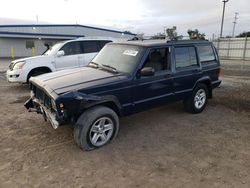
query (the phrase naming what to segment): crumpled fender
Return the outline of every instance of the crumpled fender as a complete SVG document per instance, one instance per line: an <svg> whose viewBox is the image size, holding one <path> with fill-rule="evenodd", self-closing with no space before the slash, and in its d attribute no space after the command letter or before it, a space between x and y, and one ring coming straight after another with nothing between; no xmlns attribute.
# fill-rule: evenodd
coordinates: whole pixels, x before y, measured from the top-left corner
<svg viewBox="0 0 250 188"><path fill-rule="evenodd" d="M81 110L93 106L100 104L111 102L115 104L119 110L120 108L121 110L121 105L119 101L116 96L111 95L101 96L94 95L82 93L77 91L73 91L64 94L59 97L58 100L59 101L65 102L75 100L79 101Z"/></svg>

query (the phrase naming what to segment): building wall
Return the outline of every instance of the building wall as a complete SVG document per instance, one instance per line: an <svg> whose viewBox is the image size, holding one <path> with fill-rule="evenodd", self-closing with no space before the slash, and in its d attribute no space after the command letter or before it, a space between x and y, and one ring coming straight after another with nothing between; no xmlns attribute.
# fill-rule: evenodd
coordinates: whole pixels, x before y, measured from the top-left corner
<svg viewBox="0 0 250 188"><path fill-rule="evenodd" d="M0 57L7 58L12 57L13 54L14 56L14 58L21 57L27 57L35 55L41 55L46 49L45 45L44 47L44 42L49 42L53 44L54 44L60 41L58 40L46 40L32 39L14 38L0 38ZM33 52L31 48L26 48L26 42L28 41L34 41L34 47Z"/></svg>
<svg viewBox="0 0 250 188"><path fill-rule="evenodd" d="M12 57L13 53L15 57L26 57L34 55L39 55L43 53L46 49L43 42L50 42L54 44L59 41L73 39L83 36L88 37L97 36L104 37L108 37L129 39L135 36L129 33L105 29L86 26L78 25L0 25L0 57ZM26 41L34 41L34 49L26 48Z"/></svg>

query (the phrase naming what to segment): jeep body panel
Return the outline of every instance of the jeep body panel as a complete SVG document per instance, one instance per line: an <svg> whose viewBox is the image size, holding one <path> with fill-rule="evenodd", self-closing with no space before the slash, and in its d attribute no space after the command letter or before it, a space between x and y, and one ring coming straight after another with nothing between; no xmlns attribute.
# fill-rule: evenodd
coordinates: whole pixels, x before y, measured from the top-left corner
<svg viewBox="0 0 250 188"><path fill-rule="evenodd" d="M31 89L35 91L38 88L46 93L55 102L57 119L74 123L79 116L85 110L93 106L100 105L104 105L110 107L121 116L131 114L165 103L173 102L179 100L184 100L190 96L197 84L202 83L206 84L211 96L212 96L212 89L220 85L219 74L220 68L219 59L215 48L209 41L190 41L154 42L137 42L113 43L106 46L114 45L138 46L143 49L142 51L143 55L139 59L133 71L129 73L108 71L101 68L88 66L81 68L64 70L35 77L30 79L31 85ZM163 49L169 53L170 68L152 76L141 76L140 72L152 50ZM181 47L185 48L188 47L192 48L195 65L179 69L177 68L176 49ZM211 46L215 59L208 62L201 62L198 50L200 45ZM124 55L135 56L139 52L131 51L124 53ZM118 58L116 63L119 63Z"/></svg>

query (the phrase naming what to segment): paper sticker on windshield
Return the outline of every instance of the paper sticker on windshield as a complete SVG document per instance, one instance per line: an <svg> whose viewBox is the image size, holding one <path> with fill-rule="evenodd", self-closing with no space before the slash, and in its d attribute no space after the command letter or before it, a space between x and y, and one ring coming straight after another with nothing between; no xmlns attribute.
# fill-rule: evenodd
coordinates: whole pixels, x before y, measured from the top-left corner
<svg viewBox="0 0 250 188"><path fill-rule="evenodd" d="M138 51L132 50L125 50L123 53L124 55L135 56L138 54Z"/></svg>

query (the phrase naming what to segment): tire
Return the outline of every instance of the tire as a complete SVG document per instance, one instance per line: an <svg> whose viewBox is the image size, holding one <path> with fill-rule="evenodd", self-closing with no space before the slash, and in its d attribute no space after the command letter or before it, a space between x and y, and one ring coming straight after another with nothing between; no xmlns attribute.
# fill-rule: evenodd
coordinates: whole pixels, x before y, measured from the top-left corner
<svg viewBox="0 0 250 188"><path fill-rule="evenodd" d="M74 139L77 145L82 149L88 151L101 147L107 144L117 136L119 129L119 119L117 115L112 109L102 106L98 106L91 108L83 113L78 119L77 122L74 127Z"/></svg>
<svg viewBox="0 0 250 188"><path fill-rule="evenodd" d="M193 91L190 97L187 98L184 102L185 110L190 113L194 113L195 114L200 113L205 109L208 99L208 89L206 85L204 84L198 84Z"/></svg>

